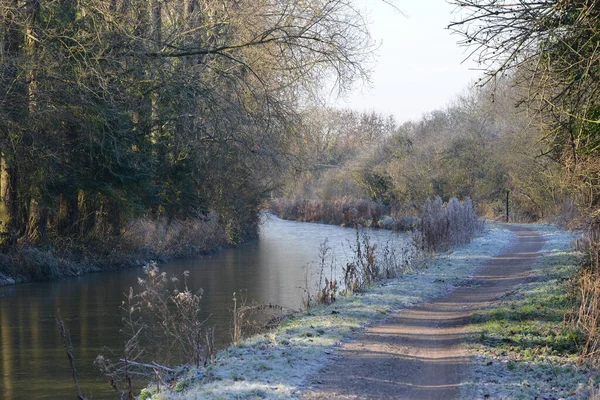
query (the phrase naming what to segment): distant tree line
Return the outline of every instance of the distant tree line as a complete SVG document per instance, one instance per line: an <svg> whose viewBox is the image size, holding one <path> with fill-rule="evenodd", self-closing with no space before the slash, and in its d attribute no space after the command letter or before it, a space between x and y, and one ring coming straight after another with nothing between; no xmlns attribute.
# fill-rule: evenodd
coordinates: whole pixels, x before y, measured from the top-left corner
<svg viewBox="0 0 600 400"><path fill-rule="evenodd" d="M520 94L519 89L512 87L512 81L505 79L497 82L500 89L495 92L490 88L470 90L459 96L447 108L430 112L417 121L410 121L399 125L390 117L375 113L358 113L353 111L332 109L307 112L305 118L310 122L304 133L304 149L307 168L300 174L303 178L290 181L279 196L290 199L308 199L316 201L302 204L305 209L312 204L315 209L334 211L338 204L354 204L340 199L371 200L370 213L380 204L388 211L399 216L417 214L426 199L438 196L445 202L453 198L471 198L482 213L490 217L499 217L504 214L506 192L510 191L514 220L531 221L556 215L569 203L569 197L560 183L563 179L558 162L542 155L547 146L539 140L538 129L524 107L516 107ZM335 220L335 217L313 216L312 219ZM279 200L279 210L285 206ZM340 208L339 213L349 213Z"/></svg>

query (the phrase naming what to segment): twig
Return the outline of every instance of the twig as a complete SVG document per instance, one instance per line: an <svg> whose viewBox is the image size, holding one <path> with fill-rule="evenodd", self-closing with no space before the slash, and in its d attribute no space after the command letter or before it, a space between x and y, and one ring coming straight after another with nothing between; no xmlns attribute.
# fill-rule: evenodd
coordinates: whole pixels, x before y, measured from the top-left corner
<svg viewBox="0 0 600 400"><path fill-rule="evenodd" d="M176 370L165 366L160 365L153 361L149 364L132 361L130 360L120 359L121 362L128 363L132 365L151 369L160 369L169 372L174 373L178 372Z"/></svg>
<svg viewBox="0 0 600 400"><path fill-rule="evenodd" d="M77 395L79 400L87 400L82 393L77 377L74 357L72 353L73 348L71 338L69 332L65 329L64 322L59 316L57 321L59 325L63 346L66 352L68 357L73 379L77 390Z"/></svg>

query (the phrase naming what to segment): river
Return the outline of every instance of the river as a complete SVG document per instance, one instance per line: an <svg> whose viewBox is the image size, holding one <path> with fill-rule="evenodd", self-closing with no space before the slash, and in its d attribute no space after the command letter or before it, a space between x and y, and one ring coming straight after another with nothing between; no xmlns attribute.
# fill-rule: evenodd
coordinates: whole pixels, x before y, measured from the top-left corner
<svg viewBox="0 0 600 400"><path fill-rule="evenodd" d="M122 350L124 339L120 332L122 315L119 308L129 287L136 287L138 278L144 271L139 268L127 270L94 274L52 282L24 284L0 288L0 400L31 399L75 399L76 395L66 354L62 346L56 320L59 312L71 334L80 383L84 393L90 399L115 399L115 395L91 363L106 347L117 353ZM223 347L230 339L232 292L243 292L249 301L276 304L293 309L300 309L307 275L313 279L317 276L314 265L318 259L319 247L326 238L339 264L343 265L352 252L348 245L356 240L355 230L328 225L285 221L272 216L265 216L258 240L214 255L172 262L159 266L170 275L180 275L185 271L190 271L188 283L191 290L203 289L202 308L211 325L216 326L218 344ZM406 235L380 230L366 230L374 243L389 243L395 247L402 246L407 239Z"/></svg>

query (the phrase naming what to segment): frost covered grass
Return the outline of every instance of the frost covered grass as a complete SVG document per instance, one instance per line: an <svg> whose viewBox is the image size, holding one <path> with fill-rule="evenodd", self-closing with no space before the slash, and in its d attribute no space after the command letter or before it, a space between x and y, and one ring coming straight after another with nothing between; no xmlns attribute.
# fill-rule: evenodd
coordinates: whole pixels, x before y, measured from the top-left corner
<svg viewBox="0 0 600 400"><path fill-rule="evenodd" d="M471 399L527 399L536 398L559 399L591 399L590 388L598 383L598 372L577 365L577 354L581 340L577 331L571 329L566 321L574 300L568 289L569 278L577 271L577 254L571 246L576 236L549 226L539 225L535 228L544 235L545 241L540 257L533 267L530 279L509 293L491 307L475 314L472 321L473 342L469 346L470 355L476 360L471 363L469 383L463 387L463 397Z"/></svg>
<svg viewBox="0 0 600 400"><path fill-rule="evenodd" d="M307 377L318 370L338 346L364 327L382 320L391 312L442 296L467 279L471 277L476 267L502 251L502 244L509 244L512 235L506 228L491 225L485 233L474 239L471 243L430 259L418 269L394 279L379 282L374 286L353 296L343 297L329 306L316 306L303 313L294 315L272 331L246 339L219 352L214 362L206 368L192 369L170 390L152 395L154 399L251 399L255 398L282 399L298 397ZM151 394L146 390L144 397L148 398Z"/></svg>

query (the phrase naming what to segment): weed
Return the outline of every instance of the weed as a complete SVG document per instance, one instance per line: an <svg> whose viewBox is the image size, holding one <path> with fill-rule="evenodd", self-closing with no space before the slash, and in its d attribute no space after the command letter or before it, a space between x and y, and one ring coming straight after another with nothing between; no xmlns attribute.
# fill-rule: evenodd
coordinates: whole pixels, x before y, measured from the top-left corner
<svg viewBox="0 0 600 400"><path fill-rule="evenodd" d="M95 364L121 398L133 398L134 377L146 382L151 379L156 380L157 391L182 371L166 366L172 363L184 363L197 367L208 364L214 356L214 329L203 330L206 321L200 318L201 290L196 293L191 292L187 285L187 271L183 277L184 283L183 288L177 288L178 278L168 278L165 273L161 273L154 262L144 268L145 278L139 278L140 292L136 294L132 287L121 307L124 312L122 332L127 336L122 356L113 361L106 356L108 349L96 358Z"/></svg>
<svg viewBox="0 0 600 400"><path fill-rule="evenodd" d="M350 293L354 293L371 285L379 276L379 266L376 262L375 254L376 244L371 244L369 236L363 231L356 229L356 237L354 245L350 245L354 259L347 263L344 269L344 282L346 291Z"/></svg>

